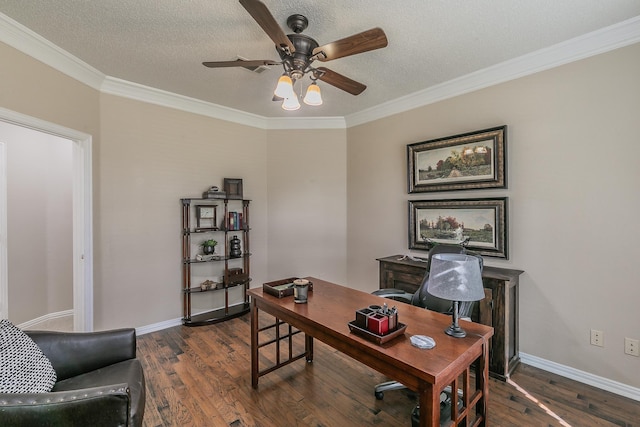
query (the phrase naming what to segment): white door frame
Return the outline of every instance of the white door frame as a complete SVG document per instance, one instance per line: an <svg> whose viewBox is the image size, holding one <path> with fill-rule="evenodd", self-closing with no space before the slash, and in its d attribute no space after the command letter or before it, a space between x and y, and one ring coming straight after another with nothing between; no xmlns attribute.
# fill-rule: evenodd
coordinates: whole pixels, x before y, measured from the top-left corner
<svg viewBox="0 0 640 427"><path fill-rule="evenodd" d="M91 135L2 108L0 108L0 120L27 128L64 138L72 141L73 185L73 295L74 331L93 331L93 242L92 211L92 139ZM8 318L7 232L7 222L6 151L4 144L0 144L0 254L0 318Z"/></svg>

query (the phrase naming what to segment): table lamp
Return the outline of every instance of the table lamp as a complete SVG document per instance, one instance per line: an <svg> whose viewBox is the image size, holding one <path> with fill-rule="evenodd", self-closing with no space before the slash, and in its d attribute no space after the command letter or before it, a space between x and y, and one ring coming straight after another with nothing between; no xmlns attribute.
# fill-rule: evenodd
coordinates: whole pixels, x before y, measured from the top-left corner
<svg viewBox="0 0 640 427"><path fill-rule="evenodd" d="M433 254L431 259L430 270L427 286L427 292L434 296L454 302L453 309L453 323L445 330L446 334L456 337L466 337L466 332L458 325L459 307L459 301L477 301L484 298L484 292L479 258L470 255L450 253Z"/></svg>

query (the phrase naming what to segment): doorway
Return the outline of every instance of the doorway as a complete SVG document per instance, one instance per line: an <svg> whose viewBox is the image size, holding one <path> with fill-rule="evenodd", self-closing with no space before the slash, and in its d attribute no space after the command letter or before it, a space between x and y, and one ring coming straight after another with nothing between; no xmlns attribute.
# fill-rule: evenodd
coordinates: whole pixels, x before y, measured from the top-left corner
<svg viewBox="0 0 640 427"><path fill-rule="evenodd" d="M71 170L67 173L71 188L67 190L70 194L71 206L66 208L72 212L69 228L71 236L68 236L71 261L70 271L66 272L72 279L72 296L73 306L71 310L57 312L52 315L42 317L46 322L56 324L56 316L72 315L73 319L73 331L93 331L93 292L92 215L91 136L68 128L0 108L0 121L10 124L18 132L33 133L34 131L47 140L62 142L63 150L67 150L68 164ZM9 256L7 215L8 211L7 170L7 162L12 161L7 156L7 146L0 137L0 300L0 317L8 318L10 304L8 262ZM37 211L43 204L36 198L30 199L26 193L24 199L25 208ZM52 274L58 274L59 264L53 258L46 269ZM61 299L64 292L56 295L55 290L49 298L49 304L55 304L56 298ZM47 260L28 259L27 262L42 262L47 264ZM56 212L48 211L50 216ZM24 256L18 261L25 261ZM42 219L47 221L49 216Z"/></svg>

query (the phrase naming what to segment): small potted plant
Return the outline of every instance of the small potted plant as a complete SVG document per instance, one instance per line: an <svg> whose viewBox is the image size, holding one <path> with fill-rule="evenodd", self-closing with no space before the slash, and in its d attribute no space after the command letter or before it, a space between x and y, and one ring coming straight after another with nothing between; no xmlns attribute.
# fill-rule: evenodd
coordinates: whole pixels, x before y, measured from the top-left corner
<svg viewBox="0 0 640 427"><path fill-rule="evenodd" d="M204 241L199 245L203 248L202 249L204 254L207 255L213 254L215 251L215 246L219 243L215 240L213 239L209 239Z"/></svg>

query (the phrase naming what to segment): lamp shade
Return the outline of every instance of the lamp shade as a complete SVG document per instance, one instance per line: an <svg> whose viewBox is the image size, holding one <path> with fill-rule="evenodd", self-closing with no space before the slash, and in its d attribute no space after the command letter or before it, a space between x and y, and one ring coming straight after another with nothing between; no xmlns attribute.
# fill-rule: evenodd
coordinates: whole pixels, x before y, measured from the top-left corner
<svg viewBox="0 0 640 427"><path fill-rule="evenodd" d="M287 74L283 74L279 79L276 87L274 91L275 95L281 98L289 98L295 96L293 89L293 83L291 78Z"/></svg>
<svg viewBox="0 0 640 427"><path fill-rule="evenodd" d="M296 95L294 93L293 96L285 98L282 104L282 108L285 110L291 111L298 110L301 106Z"/></svg>
<svg viewBox="0 0 640 427"><path fill-rule="evenodd" d="M304 103L311 106L317 106L322 105L323 101L321 95L320 88L314 81L307 89L306 94L303 100Z"/></svg>
<svg viewBox="0 0 640 427"><path fill-rule="evenodd" d="M477 301L484 298L484 293L480 263L477 257L464 254L446 253L434 254L431 259L430 271L427 286L427 292L434 296L451 301Z"/></svg>

